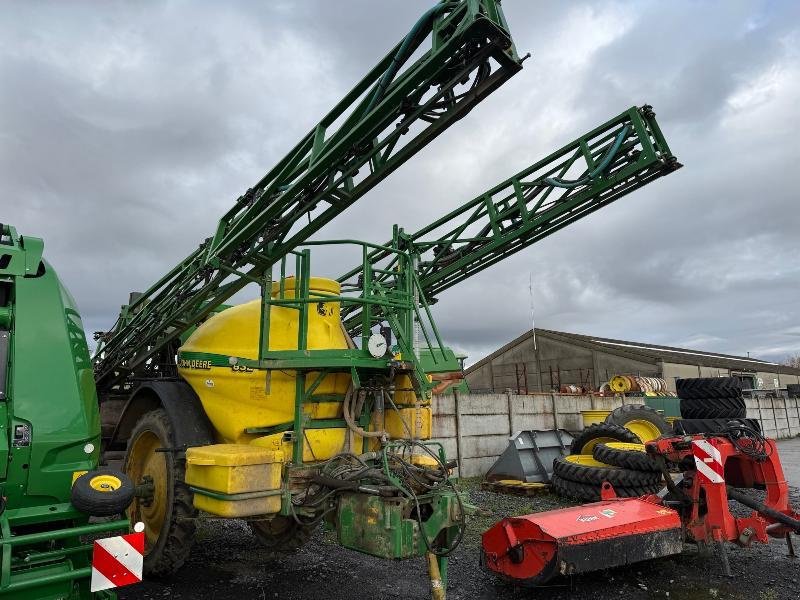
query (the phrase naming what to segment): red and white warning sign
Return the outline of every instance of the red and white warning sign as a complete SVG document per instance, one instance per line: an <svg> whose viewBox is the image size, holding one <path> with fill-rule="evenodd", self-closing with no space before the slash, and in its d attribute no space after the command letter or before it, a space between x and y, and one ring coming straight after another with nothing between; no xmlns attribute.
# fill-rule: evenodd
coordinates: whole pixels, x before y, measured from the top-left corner
<svg viewBox="0 0 800 600"><path fill-rule="evenodd" d="M91 592L95 592L124 586L140 582L142 578L143 566L143 557L145 542L143 524L137 523L134 528L135 532L127 535L105 538L94 541L92 563Z"/></svg>
<svg viewBox="0 0 800 600"><path fill-rule="evenodd" d="M724 483L724 469L720 451L708 440L703 439L692 441L693 447L692 447L696 468L699 476L706 479L712 483Z"/></svg>

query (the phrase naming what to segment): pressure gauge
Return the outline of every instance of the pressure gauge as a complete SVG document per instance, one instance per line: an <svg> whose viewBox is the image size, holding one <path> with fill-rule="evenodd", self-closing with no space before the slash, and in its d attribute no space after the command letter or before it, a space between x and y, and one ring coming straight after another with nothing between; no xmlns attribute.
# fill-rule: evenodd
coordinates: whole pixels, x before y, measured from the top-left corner
<svg viewBox="0 0 800 600"><path fill-rule="evenodd" d="M371 335L368 341L368 349L371 355L375 358L380 358L386 355L387 347L387 342L383 335L376 333Z"/></svg>

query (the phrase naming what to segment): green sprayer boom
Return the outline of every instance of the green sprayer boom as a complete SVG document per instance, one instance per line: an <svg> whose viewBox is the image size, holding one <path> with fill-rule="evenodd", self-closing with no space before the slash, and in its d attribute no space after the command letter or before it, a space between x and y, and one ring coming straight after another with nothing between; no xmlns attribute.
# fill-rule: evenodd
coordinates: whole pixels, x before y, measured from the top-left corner
<svg viewBox="0 0 800 600"><path fill-rule="evenodd" d="M467 0L459 2L441 2L422 16L408 34L281 160L222 217L214 234L124 310L111 332L99 334L99 348L94 360L95 376L101 393L119 385L132 374L159 369L157 355L241 288L252 282L264 286L274 264L352 204L522 68L497 0ZM414 61L410 61L428 37L431 46Z"/></svg>
<svg viewBox="0 0 800 600"><path fill-rule="evenodd" d="M432 302L438 294L473 275L654 180L682 166L672 154L658 126L652 107L631 108L464 204L455 210L413 234L396 231L394 240L384 246L403 248L416 256L418 285L424 295L423 302ZM351 336L361 335L362 321L355 310L346 317L345 325ZM383 271L390 274L396 260L393 254L376 250L370 256L370 262L388 261ZM338 279L343 282L357 275L355 268Z"/></svg>

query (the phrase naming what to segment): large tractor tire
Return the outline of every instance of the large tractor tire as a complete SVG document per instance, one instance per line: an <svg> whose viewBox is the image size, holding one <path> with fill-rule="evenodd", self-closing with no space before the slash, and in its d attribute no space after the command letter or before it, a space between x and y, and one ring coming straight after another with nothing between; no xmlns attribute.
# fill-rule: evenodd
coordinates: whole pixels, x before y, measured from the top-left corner
<svg viewBox="0 0 800 600"><path fill-rule="evenodd" d="M654 409L645 405L630 404L621 406L614 410L606 417L605 422L623 427L633 432L643 443L657 438L664 434L672 433L672 426Z"/></svg>
<svg viewBox="0 0 800 600"><path fill-rule="evenodd" d="M735 377L711 377L709 378L696 378L678 379L676 383L678 398L685 399L724 398L738 398L742 397L742 388L741 381Z"/></svg>
<svg viewBox="0 0 800 600"><path fill-rule="evenodd" d="M193 496L185 480L185 457L169 450L175 446L173 428L165 411L160 409L144 414L133 429L129 439L124 464L124 471L137 487L152 488L152 492L136 496L127 513L133 522L142 521L145 526L145 547L144 568L145 574L154 577L166 577L177 571L187 559L194 539L196 510L193 505Z"/></svg>
<svg viewBox="0 0 800 600"><path fill-rule="evenodd" d="M649 487L657 485L661 479L661 472L631 470L608 465L595 460L591 455L573 455L565 457L554 459L554 474L563 479L599 487L606 481L616 487L630 488Z"/></svg>
<svg viewBox="0 0 800 600"><path fill-rule="evenodd" d="M296 552L309 541L318 525L301 525L292 518L278 515L270 520L250 521L249 524L254 535L262 547L266 549L269 559L275 559Z"/></svg>
<svg viewBox="0 0 800 600"><path fill-rule="evenodd" d="M592 454L592 449L599 443L611 442L642 443L641 439L634 433L620 426L610 423L598 423L585 428L577 437L575 437L571 446L571 454Z"/></svg>
<svg viewBox="0 0 800 600"><path fill-rule="evenodd" d="M593 456L595 460L602 463L636 471L653 472L661 472L661 467L654 459L645 452L645 446L641 444L628 444L611 442L596 445L593 450Z"/></svg>
<svg viewBox="0 0 800 600"><path fill-rule="evenodd" d="M680 410L682 418L689 419L745 418L747 410L744 398L704 398L700 399L689 398L680 400Z"/></svg>
<svg viewBox="0 0 800 600"><path fill-rule="evenodd" d="M553 491L559 496L592 502L601 500L601 490L600 486L573 481L554 475L551 481ZM613 486L615 493L620 497L638 497L657 493L662 487L660 482L656 485L626 488Z"/></svg>
<svg viewBox="0 0 800 600"><path fill-rule="evenodd" d="M100 517L106 517L120 514L128 508L134 496L134 486L130 479L124 474L114 469L101 468L86 473L75 480L71 490L71 503L77 509L91 516Z"/></svg>

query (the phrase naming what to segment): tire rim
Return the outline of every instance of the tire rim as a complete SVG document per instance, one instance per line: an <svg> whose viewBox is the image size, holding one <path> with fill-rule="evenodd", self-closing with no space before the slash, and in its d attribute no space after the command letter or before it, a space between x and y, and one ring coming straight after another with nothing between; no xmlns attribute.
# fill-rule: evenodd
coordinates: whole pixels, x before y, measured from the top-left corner
<svg viewBox="0 0 800 600"><path fill-rule="evenodd" d="M166 446L153 431L142 431L136 438L129 443L129 448L125 463L125 472L136 485L141 484L146 476L153 481L153 494L145 499L139 496L135 497L127 512L132 522L143 522L145 526L145 554L156 545L166 520L168 509L167 491L164 482L168 481L166 454L155 450Z"/></svg>
<svg viewBox="0 0 800 600"><path fill-rule="evenodd" d="M609 437L598 437L592 439L585 443L581 449L581 455L591 455L595 446L602 443L616 442L620 441L618 439Z"/></svg>
<svg viewBox="0 0 800 600"><path fill-rule="evenodd" d="M661 436L661 431L657 425L649 421L641 419L636 419L625 423L624 427L635 434L644 442L650 441Z"/></svg>
<svg viewBox="0 0 800 600"><path fill-rule="evenodd" d="M609 442L605 444L610 448L625 451L635 451L645 453L646 449L644 444L629 443L621 442Z"/></svg>
<svg viewBox="0 0 800 600"><path fill-rule="evenodd" d="M113 492L121 488L122 484L120 479L112 475L105 474L103 475L98 475L91 478L89 485L93 490L105 493Z"/></svg>
<svg viewBox="0 0 800 600"><path fill-rule="evenodd" d="M610 465L598 461L590 454L580 454L576 455L574 454L565 457L565 461L575 464L590 467L610 467Z"/></svg>

